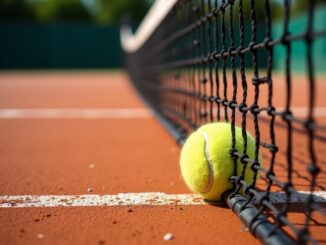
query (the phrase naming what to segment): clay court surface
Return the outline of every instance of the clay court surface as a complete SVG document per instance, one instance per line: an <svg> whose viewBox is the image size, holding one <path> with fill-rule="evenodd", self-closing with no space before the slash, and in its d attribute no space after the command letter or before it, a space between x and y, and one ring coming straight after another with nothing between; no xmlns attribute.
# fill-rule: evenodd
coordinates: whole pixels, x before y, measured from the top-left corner
<svg viewBox="0 0 326 245"><path fill-rule="evenodd" d="M178 161L179 155L179 146L137 95L125 73L120 71L108 72L4 72L0 73L0 196L37 195L79 195L162 192L169 194L191 194L180 177ZM16 207L14 202L11 207L0 207L0 244L7 244L192 244L259 244L258 240L254 238L225 204L209 205L182 205L171 202L164 205L130 205L73 207L69 206L41 207ZM298 190L308 190L309 178L306 174L307 137L299 131L293 135L294 143L295 172L292 177ZM293 97L294 112L303 117L305 113L307 87L304 79L297 79ZM325 191L326 184L325 175L325 135L317 132L321 139L316 141L318 163L323 170L318 179L317 191ZM320 242L326 243L326 217L316 214L311 225L314 236ZM323 94L326 88L326 84L320 83L317 92L317 118L319 122L325 122L326 110L326 101ZM303 224L302 208L294 205L289 215L290 219L298 226ZM275 88L276 106L283 106L285 89L283 80ZM286 132L281 122L277 129L277 141L284 152L286 145ZM282 150L277 160L280 177L286 167ZM268 123L261 122L262 140L269 140ZM168 233L173 233L173 239L165 241L163 237ZM262 104L266 99L266 92L262 91ZM268 153L263 153L263 158L268 162ZM260 179L259 186L264 188L264 180Z"/></svg>

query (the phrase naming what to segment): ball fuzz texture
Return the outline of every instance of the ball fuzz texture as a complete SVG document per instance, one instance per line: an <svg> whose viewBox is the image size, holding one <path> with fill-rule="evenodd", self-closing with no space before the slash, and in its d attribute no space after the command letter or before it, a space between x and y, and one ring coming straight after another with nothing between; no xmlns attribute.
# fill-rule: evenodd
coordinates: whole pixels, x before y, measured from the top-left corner
<svg viewBox="0 0 326 245"><path fill-rule="evenodd" d="M231 157L230 152L232 144L231 124L222 122L205 124L190 135L186 141L181 151L180 162L181 171L183 178L188 186L192 191L201 195L204 199L212 201L220 201L224 192L229 189L232 189L232 185L228 179L233 175L234 163ZM251 160L255 158L255 141L251 135L247 132L247 154ZM236 148L238 152L243 153L243 140L241 128L236 127ZM245 181L250 185L253 180L254 174L248 163L245 174ZM238 175L241 173L243 164L237 159L237 171Z"/></svg>

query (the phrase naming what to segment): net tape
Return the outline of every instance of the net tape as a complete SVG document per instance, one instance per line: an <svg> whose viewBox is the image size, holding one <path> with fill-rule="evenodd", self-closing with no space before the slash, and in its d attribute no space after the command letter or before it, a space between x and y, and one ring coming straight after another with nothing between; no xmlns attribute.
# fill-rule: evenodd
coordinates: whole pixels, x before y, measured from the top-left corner
<svg viewBox="0 0 326 245"><path fill-rule="evenodd" d="M230 154L236 166L238 158L244 167L240 174L234 167L234 175L230 179L234 187L229 197L235 196L243 187L247 198L241 207L241 211L255 199L260 200L258 211L250 221L251 225L266 211L271 211L274 216L274 223L267 236L274 234L284 225L290 228L296 241L301 243L314 242L308 228L314 210L322 210L314 200L313 195L307 195L305 206L305 219L303 227L299 228L287 219L291 195L297 192L292 183L293 165L293 131L298 130L293 124L301 125L308 140L309 161L308 170L310 177L309 191L313 193L316 187L317 176L321 170L316 158L315 147L316 130L325 131L325 126L317 124L314 116L316 87L313 59L313 44L316 39L326 35L326 30L315 31L313 27L313 19L315 11L315 1L307 1L307 24L304 32L299 34L291 34L289 27L291 6L289 0L282 1L283 17L283 31L281 36L275 39L272 35L272 15L270 0L265 0L262 9L257 10L257 0L222 0L218 1L190 0L178 0L143 45L133 52L126 52L127 66L136 87L168 126L181 144L189 133L205 123L224 120L231 123L232 143ZM304 42L305 50L306 75L308 83L308 111L305 119L293 115L291 105L292 92L291 67L291 43L298 40ZM273 62L275 62L273 49L281 45L285 51L284 69L286 89L285 108L281 111L273 105ZM285 181L281 181L275 174L275 159L279 149L276 143L276 118L281 118L287 131L286 156L287 177ZM254 136L256 143L254 160L247 156L247 121L252 117L254 128ZM274 184L286 193L286 201L281 208L275 206L268 198ZM235 124L241 123L243 142L243 152L236 151ZM261 142L260 121L266 119L269 123L269 143ZM270 153L268 169L259 165L259 148L268 149ZM260 86L268 86L267 106L259 106ZM256 177L260 171L268 181L263 192L256 187ZM249 185L244 181L245 169L250 167L255 173L253 183ZM248 104L248 86L253 86L254 90L252 104ZM258 11L264 11L264 21L257 18ZM259 117L263 112L267 114L268 119ZM260 75L263 66L265 76ZM243 93L239 97L239 87ZM257 36L263 32L263 38ZM238 114L240 121L235 121ZM232 92L228 93L230 85ZM251 84L248 82L251 75ZM231 72L231 78L227 76ZM262 53L262 58L258 57Z"/></svg>

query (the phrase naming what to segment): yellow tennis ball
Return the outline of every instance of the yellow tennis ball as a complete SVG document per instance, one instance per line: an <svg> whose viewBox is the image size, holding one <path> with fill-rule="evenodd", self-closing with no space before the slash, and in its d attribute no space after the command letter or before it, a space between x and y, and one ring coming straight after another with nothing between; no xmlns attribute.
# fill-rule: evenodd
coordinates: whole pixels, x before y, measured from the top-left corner
<svg viewBox="0 0 326 245"><path fill-rule="evenodd" d="M217 122L204 125L190 135L186 141L181 151L180 162L182 176L188 186L192 191L201 195L204 199L212 201L220 201L223 193L229 189L232 189L232 185L228 179L233 176L234 164L230 154L232 143L231 124L223 122ZM255 158L255 141L251 135L247 132L247 154L251 160ZM241 128L236 127L236 148L239 153L243 153L243 140ZM245 180L248 184L252 184L254 174L248 163L245 174ZM240 175L243 165L238 158L237 163L237 173Z"/></svg>

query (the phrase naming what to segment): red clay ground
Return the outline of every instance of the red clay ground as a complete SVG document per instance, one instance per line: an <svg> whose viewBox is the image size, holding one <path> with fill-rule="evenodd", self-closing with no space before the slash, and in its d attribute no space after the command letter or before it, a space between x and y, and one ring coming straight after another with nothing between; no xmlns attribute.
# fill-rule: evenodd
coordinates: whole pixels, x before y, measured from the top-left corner
<svg viewBox="0 0 326 245"><path fill-rule="evenodd" d="M128 119L12 119L0 120L0 195L35 194L39 195L54 194L89 194L86 189L93 188L93 194L114 194L124 192L143 192L156 191L170 193L189 193L180 177L178 163L179 150L175 142L155 118L136 118L132 120ZM192 206L132 207L132 212L128 212L129 207L42 208L0 209L0 244L33 244L42 242L48 244L158 244L162 243L181 244L205 244L213 242L223 244L258 244L257 240L246 231L237 217L226 206L216 207L208 206ZM0 107L5 108L140 108L144 107L128 83L127 77L121 73L84 74L76 73L32 73L10 74L6 73L0 75ZM173 233L175 239L165 242L162 237L169 232ZM38 239L37 234L44 234L44 239ZM96 164L94 169L88 168L91 163Z"/></svg>
<svg viewBox="0 0 326 245"><path fill-rule="evenodd" d="M189 193L180 176L178 163L179 147L161 125L155 117L139 118L129 119L0 119L0 195L90 194L86 189L93 188L92 194L115 194L125 192L165 192L171 194ZM173 206L90 207L22 208L0 208L0 244L34 244L38 243L55 244L201 244L258 244L259 242L245 229L240 221L224 204L217 206ZM146 109L131 87L125 74L120 72L86 73L69 72L61 73L0 73L0 108L123 108ZM325 241L325 218L317 216L318 224L313 226L313 233L320 242ZM289 217L298 225L303 223L301 210L293 210ZM300 189L307 189L305 178L295 178ZM262 124L262 139L268 139L268 124ZM296 144L304 146L305 140L299 134L294 136ZM324 144L318 143L318 159L323 159ZM164 242L163 237L168 231L174 235L174 240ZM285 134L280 132L278 142L285 147ZM305 149L298 148L299 158L306 154ZM294 99L296 106L302 106L299 96ZM298 162L298 170L305 170L305 164ZM320 191L324 189L323 176L320 180ZM318 106L326 106L322 102L318 102ZM283 162L281 153L278 161ZM95 168L91 169L89 164L94 164ZM45 235L40 240L39 234Z"/></svg>

